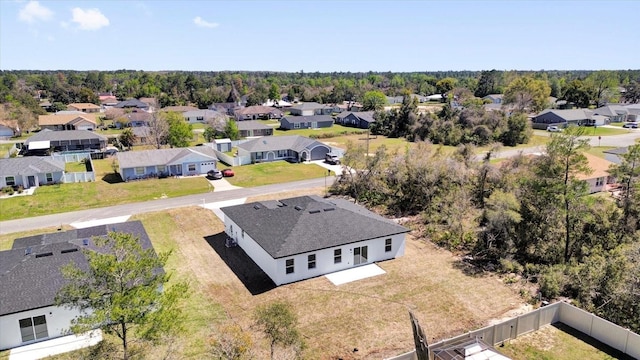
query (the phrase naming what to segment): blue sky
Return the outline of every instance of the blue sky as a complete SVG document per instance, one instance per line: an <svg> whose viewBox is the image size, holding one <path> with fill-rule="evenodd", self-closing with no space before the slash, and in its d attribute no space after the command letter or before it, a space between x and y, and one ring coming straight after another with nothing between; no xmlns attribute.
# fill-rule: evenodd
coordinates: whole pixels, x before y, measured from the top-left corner
<svg viewBox="0 0 640 360"><path fill-rule="evenodd" d="M640 1L399 1L169 1L86 1L40 1L0 0L0 69L77 70L197 70L201 71L244 70L285 71L291 72L374 71L509 70L640 69Z"/></svg>

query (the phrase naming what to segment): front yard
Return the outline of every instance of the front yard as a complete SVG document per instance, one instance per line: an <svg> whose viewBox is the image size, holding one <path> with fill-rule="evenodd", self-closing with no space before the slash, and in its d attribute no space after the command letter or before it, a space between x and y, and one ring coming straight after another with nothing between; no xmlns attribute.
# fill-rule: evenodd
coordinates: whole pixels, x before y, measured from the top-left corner
<svg viewBox="0 0 640 360"><path fill-rule="evenodd" d="M326 173L326 169L314 164L298 163L291 163L284 161L270 162L233 167L235 177L226 178L230 184L241 187L250 187L302 180L323 177Z"/></svg>

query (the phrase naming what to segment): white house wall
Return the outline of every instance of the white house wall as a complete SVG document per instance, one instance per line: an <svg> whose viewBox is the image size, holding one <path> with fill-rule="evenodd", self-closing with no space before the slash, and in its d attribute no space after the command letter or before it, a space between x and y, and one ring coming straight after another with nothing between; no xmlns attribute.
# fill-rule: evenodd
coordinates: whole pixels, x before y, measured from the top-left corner
<svg viewBox="0 0 640 360"><path fill-rule="evenodd" d="M71 325L71 321L79 314L77 310L54 306L39 308L41 309L30 310L18 313L0 316L0 350L8 349L28 344L46 340L66 335ZM31 317L43 316L44 315L46 319L48 338L35 340L23 343L19 324L19 320Z"/></svg>
<svg viewBox="0 0 640 360"><path fill-rule="evenodd" d="M259 245L246 233L243 234L242 229L225 215L225 231L227 235L236 240L238 244L253 261L275 282L276 268L276 261Z"/></svg>

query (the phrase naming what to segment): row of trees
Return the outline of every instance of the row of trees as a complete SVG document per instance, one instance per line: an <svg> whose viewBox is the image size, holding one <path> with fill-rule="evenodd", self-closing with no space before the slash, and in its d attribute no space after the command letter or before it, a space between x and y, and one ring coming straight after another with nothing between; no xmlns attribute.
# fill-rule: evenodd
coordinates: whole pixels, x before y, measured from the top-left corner
<svg viewBox="0 0 640 360"><path fill-rule="evenodd" d="M379 148L373 156L366 156L363 147L350 145L342 163L356 169L365 169L354 173L345 173L333 187L332 192L352 196L358 201L380 207L394 216L414 216L415 228L426 237L446 248L471 254L478 266L495 267L507 272L513 272L538 285L542 297L570 296L586 309L635 331L640 331L640 266L637 260L640 255L639 227L640 209L640 145L632 146L621 164L613 167L611 171L622 185L621 197L617 199L589 195L586 183L580 179L582 174L588 174L590 170L583 152L588 146L581 138L581 128L570 127L566 132L553 136L543 156L518 156L496 165L490 161L498 146L489 151L483 161L477 161L471 145L460 146L455 155L443 154L440 148L427 142L418 143L403 153L388 154L384 148Z"/></svg>

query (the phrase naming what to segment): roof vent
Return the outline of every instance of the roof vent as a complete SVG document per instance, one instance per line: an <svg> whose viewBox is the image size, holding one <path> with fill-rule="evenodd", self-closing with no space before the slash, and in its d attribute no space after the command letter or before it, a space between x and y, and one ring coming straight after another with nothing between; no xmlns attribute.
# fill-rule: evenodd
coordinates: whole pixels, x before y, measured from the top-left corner
<svg viewBox="0 0 640 360"><path fill-rule="evenodd" d="M85 246L89 245L89 239L83 239L82 242L83 245Z"/></svg>
<svg viewBox="0 0 640 360"><path fill-rule="evenodd" d="M312 214L319 213L322 211L317 209L315 210L310 210L309 213Z"/></svg>
<svg viewBox="0 0 640 360"><path fill-rule="evenodd" d="M46 252L48 253L44 253L36 254L35 256L36 258L52 256L54 254L51 252Z"/></svg>
<svg viewBox="0 0 640 360"><path fill-rule="evenodd" d="M25 250L25 256L28 255L30 255L32 253L32 249L31 247L27 247Z"/></svg>
<svg viewBox="0 0 640 360"><path fill-rule="evenodd" d="M333 207L329 208L324 208L323 210L326 212L335 210L335 208L331 208Z"/></svg>
<svg viewBox="0 0 640 360"><path fill-rule="evenodd" d="M70 248L72 249L67 249L61 250L61 254L64 254L73 252L77 252L78 250L78 248Z"/></svg>
<svg viewBox="0 0 640 360"><path fill-rule="evenodd" d="M258 210L262 207L258 204L256 204L252 207L254 207L254 209Z"/></svg>
<svg viewBox="0 0 640 360"><path fill-rule="evenodd" d="M299 211L300 211L303 209L299 206L297 205L293 207L295 208L295 209Z"/></svg>

